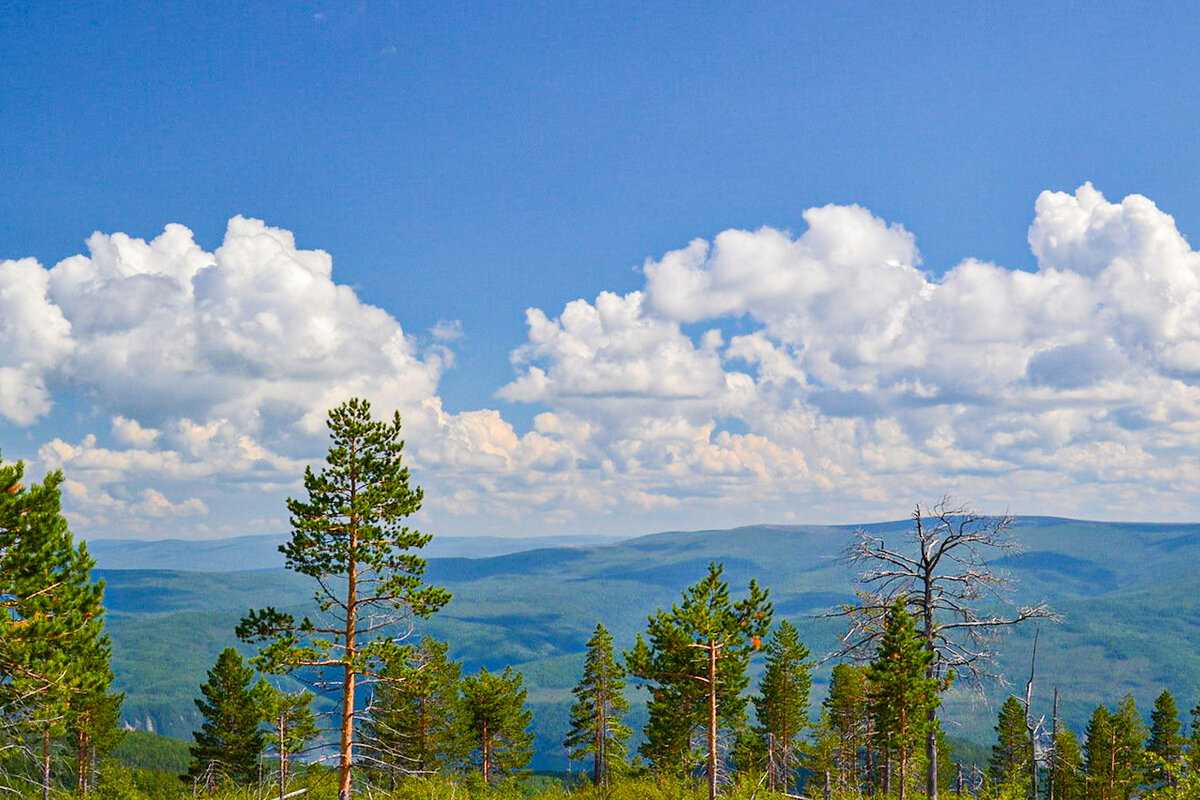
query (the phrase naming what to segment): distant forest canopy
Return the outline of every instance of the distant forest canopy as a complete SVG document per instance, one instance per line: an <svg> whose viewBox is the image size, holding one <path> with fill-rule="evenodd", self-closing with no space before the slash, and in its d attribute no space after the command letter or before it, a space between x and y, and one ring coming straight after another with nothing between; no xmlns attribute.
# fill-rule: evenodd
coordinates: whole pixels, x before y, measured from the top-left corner
<svg viewBox="0 0 1200 800"><path fill-rule="evenodd" d="M840 570L851 577L820 623L839 632L823 693L814 692L814 653L765 582L733 580L722 561L701 564L682 550L672 554L679 581L621 649L607 625L629 625L618 604L585 607L593 622L570 636L585 640L556 742L579 772L553 778L528 772L537 749L529 683L516 664L469 669L450 655L456 642L414 632L450 609L451 596L420 553L431 537L405 525L423 500L403 461L400 418L375 421L365 400L351 400L329 412L331 445L324 467L305 473L305 497L288 501L294 534L281 548L290 574L279 586L304 585L312 601L298 606L254 606L226 630L226 644L191 691L200 720L185 751L163 739L123 730L123 693L114 686L114 652L88 548L74 543L59 506L59 473L26 487L21 464L0 465L0 677L0 782L17 797L260 797L308 790L310 797L510 796L532 792L613 797L768 796L937 798L941 794L1093 800L1193 797L1200 786L1200 703L1186 725L1170 691L1159 691L1147 720L1131 695L1101 698L1085 721L1045 705L1057 677L1032 661L1027 682L999 708L987 761L947 737L946 699L988 679L1009 630L1057 628L1061 610L1042 599L1009 603L1001 564L1022 563L1011 536L1016 519L979 515L948 500L917 508L903 529L868 527L855 531ZM490 574L488 601L503 609L505 581ZM638 565L605 575L614 597ZM548 613L579 600L565 593L545 598ZM466 562L443 565L448 572L476 569ZM112 625L132 622L115 613Z"/></svg>

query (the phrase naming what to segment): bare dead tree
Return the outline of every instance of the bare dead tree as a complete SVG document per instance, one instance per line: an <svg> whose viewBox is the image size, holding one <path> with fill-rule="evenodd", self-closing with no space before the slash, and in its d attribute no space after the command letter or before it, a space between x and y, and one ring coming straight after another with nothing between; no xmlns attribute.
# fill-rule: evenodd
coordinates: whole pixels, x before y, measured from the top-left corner
<svg viewBox="0 0 1200 800"><path fill-rule="evenodd" d="M1041 629L1035 632L1029 677L1026 683L1023 704L1025 711L1025 721L1030 743L1030 797L1037 800L1039 783L1039 757L1043 757L1052 750L1053 744L1047 745L1045 741L1047 734L1044 715L1035 719L1033 715L1032 699L1035 676L1037 648Z"/></svg>
<svg viewBox="0 0 1200 800"><path fill-rule="evenodd" d="M1019 550L1008 532L1014 521L1010 515L986 516L945 496L933 506L915 505L906 544L895 544L862 529L846 553L846 561L862 569L855 581L860 585L859 602L831 612L830 616L846 616L850 622L837 655L865 654L872 649L880 633L879 619L896 600L902 598L917 622L918 633L934 656L927 676L945 687L960 673L976 681L988 676L987 667L995 659L994 640L1005 630L1029 620L1058 618L1045 602L1013 609L1006 596L1011 580L989 568L987 557ZM931 800L938 800L936 708L929 709L925 748L928 765L926 793ZM1005 613L993 610L997 606L1005 608Z"/></svg>

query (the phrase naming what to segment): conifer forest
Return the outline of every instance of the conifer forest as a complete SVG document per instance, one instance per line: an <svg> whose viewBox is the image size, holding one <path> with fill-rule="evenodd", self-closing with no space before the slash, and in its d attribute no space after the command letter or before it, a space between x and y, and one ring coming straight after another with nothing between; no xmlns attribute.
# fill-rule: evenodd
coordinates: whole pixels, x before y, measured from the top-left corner
<svg viewBox="0 0 1200 800"><path fill-rule="evenodd" d="M850 535L842 555L855 576L847 602L832 604L819 620L838 631L838 647L819 653L806 639L815 619L777 609L770 586L730 580L722 563L711 562L674 588L676 599L648 616L627 642L610 632L619 621L597 606L570 703L560 747L573 769L565 772L530 769L536 749L526 676L514 667L469 669L452 655L461 644L432 637L426 624L455 601L429 574L422 552L432 536L408 525L424 496L405 464L400 416L377 421L368 402L356 398L329 411L327 460L303 474L304 495L287 501L292 536L281 549L288 570L305 580L312 601L302 610L283 605L247 608L193 694L200 722L187 742L130 728L122 711L125 694L114 688L113 643L106 629L104 591L85 543L75 541L60 507L61 473L34 480L19 462L0 466L0 745L0 797L102 800L431 798L775 798L915 800L967 797L997 800L1168 800L1200 797L1200 696L1176 696L1164 685L1149 710L1123 691L1082 699L1093 711L1084 719L1063 712L1053 676L1040 673L1036 654L1063 615L1048 602L1008 603L1005 573L994 566L1015 553L1010 517L983 516L951 499L916 505L903 536L886 537L868 528ZM990 741L970 742L946 723L944 697L995 684L996 659L1016 632L1035 632L1027 673L1007 676L1000 703L970 713L989 715Z"/></svg>

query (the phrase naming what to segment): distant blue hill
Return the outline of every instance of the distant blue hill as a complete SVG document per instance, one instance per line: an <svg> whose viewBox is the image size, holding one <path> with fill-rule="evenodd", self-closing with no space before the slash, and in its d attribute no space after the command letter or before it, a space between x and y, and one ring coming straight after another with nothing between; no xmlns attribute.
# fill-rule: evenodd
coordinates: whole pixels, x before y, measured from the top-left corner
<svg viewBox="0 0 1200 800"><path fill-rule="evenodd" d="M86 542L90 553L96 560L98 568L106 570L170 570L204 572L248 571L283 568L285 560L277 548L289 538L284 533L204 540L163 539L155 540L113 539L98 539ZM462 557L483 558L538 548L561 546L588 546L619 541L619 537L585 536L532 537L523 539L479 536L471 537L435 537L422 553L428 558Z"/></svg>

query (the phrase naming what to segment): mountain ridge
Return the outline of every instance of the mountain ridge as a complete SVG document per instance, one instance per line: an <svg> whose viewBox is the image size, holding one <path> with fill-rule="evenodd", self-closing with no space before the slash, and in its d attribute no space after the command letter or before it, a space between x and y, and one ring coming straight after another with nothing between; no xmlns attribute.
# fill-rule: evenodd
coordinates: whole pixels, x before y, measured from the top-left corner
<svg viewBox="0 0 1200 800"><path fill-rule="evenodd" d="M452 603L416 630L443 639L468 670L514 665L526 672L538 739L539 767L562 767L561 738L586 639L598 621L609 627L619 648L629 646L654 609L677 603L681 591L702 577L710 561L722 562L735 598L752 577L771 590L778 616L797 624L806 643L818 656L836 649L839 623L820 614L854 598L854 569L841 558L856 529L866 529L895 542L912 524L900 520L868 526L758 525L724 530L670 531L601 544L545 547L486 557L429 558L427 579L454 592ZM1189 565L1200 562L1200 524L1108 523L1052 517L1020 517L1010 530L1025 552L996 554L993 566L1017 579L1011 599L1018 604L1046 599L1066 617L1061 625L1042 625L1038 692L1046 695L1055 684L1062 689L1064 718L1079 727L1097 703L1112 703L1131 690L1144 710L1162 688L1169 688L1189 708L1200 694L1200 606ZM137 726L184 737L195 723L191 699L217 652L234 641L233 627L248 608L269 605L307 614L313 586L305 577L277 569L251 573L154 570L96 570L105 579L118 688L127 692L126 719ZM981 742L990 741L995 709L1006 688L989 683L985 711L964 687L946 696L949 732ZM1028 674L1032 628L1001 639L997 672L1023 677ZM823 697L827 666L817 671L814 707Z"/></svg>

